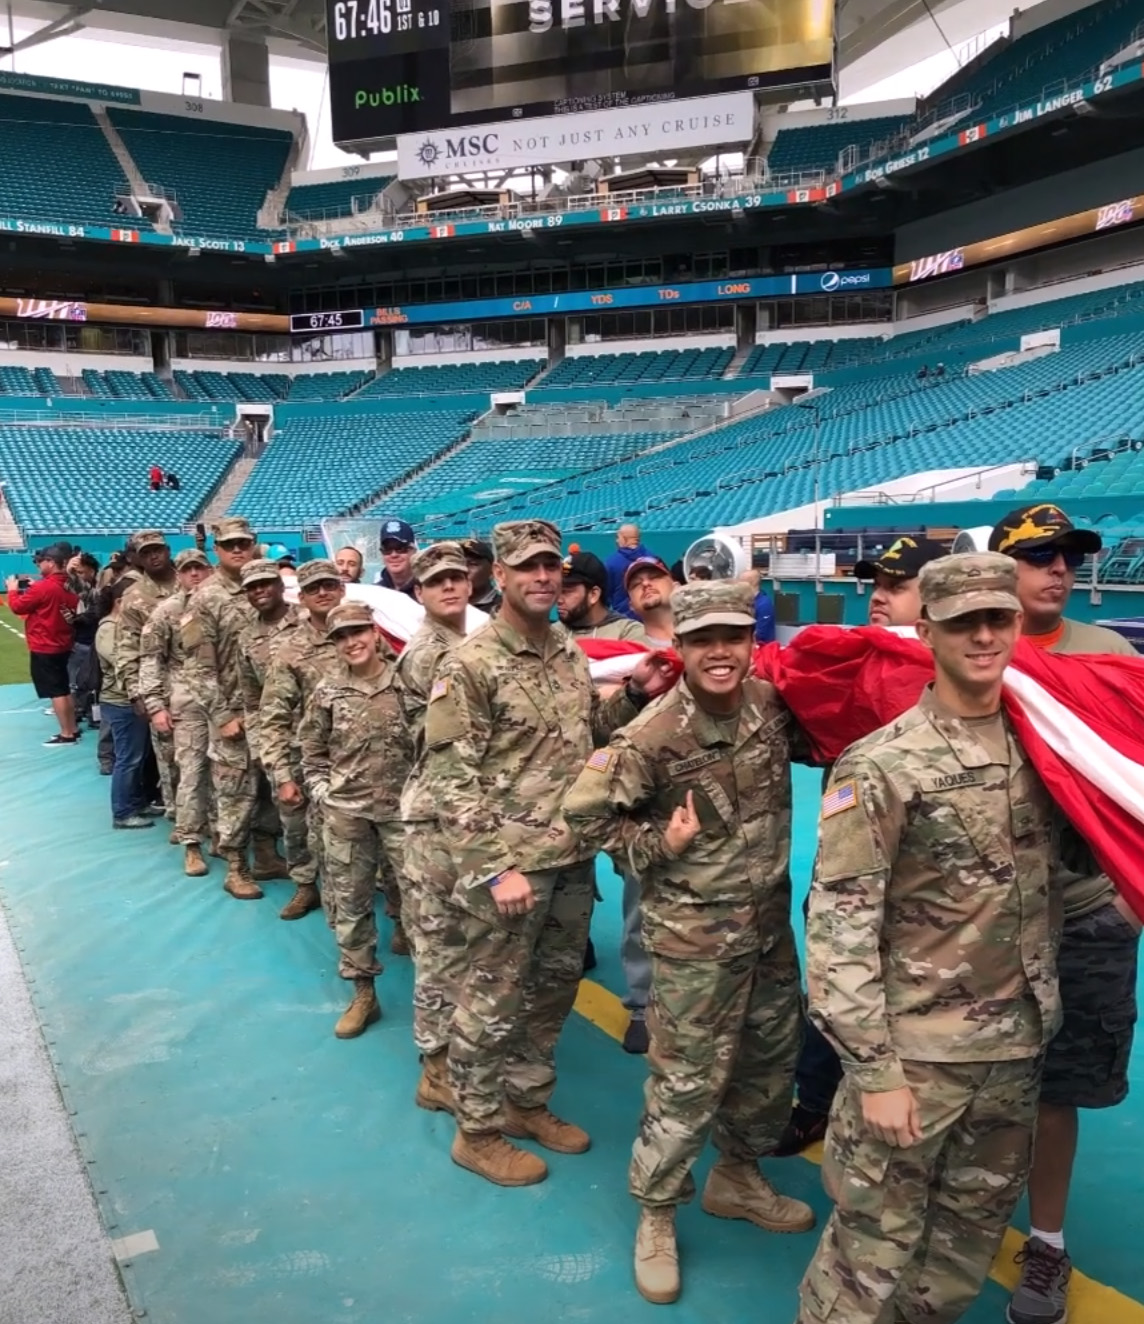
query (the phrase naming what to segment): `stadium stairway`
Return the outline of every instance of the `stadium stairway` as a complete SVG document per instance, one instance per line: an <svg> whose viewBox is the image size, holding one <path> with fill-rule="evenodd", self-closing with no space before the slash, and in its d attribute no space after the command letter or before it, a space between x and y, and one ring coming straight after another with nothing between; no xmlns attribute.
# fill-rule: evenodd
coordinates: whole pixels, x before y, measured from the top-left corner
<svg viewBox="0 0 1144 1324"><path fill-rule="evenodd" d="M208 528L230 510L232 503L246 482L257 463L257 458L239 454L225 473L215 491L208 499L196 517L197 522L203 522Z"/></svg>
<svg viewBox="0 0 1144 1324"><path fill-rule="evenodd" d="M0 488L0 551L15 550L22 550L25 545L24 537L7 503L3 490Z"/></svg>

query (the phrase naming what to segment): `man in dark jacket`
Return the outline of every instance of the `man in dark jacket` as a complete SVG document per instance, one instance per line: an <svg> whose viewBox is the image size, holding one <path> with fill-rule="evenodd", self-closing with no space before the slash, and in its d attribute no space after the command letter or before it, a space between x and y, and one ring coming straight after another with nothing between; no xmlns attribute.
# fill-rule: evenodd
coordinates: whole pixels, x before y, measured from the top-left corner
<svg viewBox="0 0 1144 1324"><path fill-rule="evenodd" d="M30 655L30 672L37 696L50 701L60 728L59 734L43 743L49 746L74 745L79 739L68 675L68 661L74 641L73 619L80 599L68 586L65 565L67 557L59 547L48 547L36 552L36 559L41 579L23 588L16 576L10 576L6 582L8 604L15 614L24 618L26 640Z"/></svg>

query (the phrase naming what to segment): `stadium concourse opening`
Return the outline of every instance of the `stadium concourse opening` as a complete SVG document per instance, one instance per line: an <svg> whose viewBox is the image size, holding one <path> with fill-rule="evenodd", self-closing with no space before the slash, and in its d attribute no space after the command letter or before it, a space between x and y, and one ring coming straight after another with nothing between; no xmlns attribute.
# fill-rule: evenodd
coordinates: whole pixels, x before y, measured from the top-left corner
<svg viewBox="0 0 1144 1324"><path fill-rule="evenodd" d="M603 862L593 932L599 961L561 1038L558 1108L592 1132L593 1149L579 1158L552 1156L549 1181L520 1191L495 1188L450 1163L451 1119L413 1106L418 1064L410 1033L411 969L407 958L389 957L379 985L384 1019L359 1040L339 1042L330 1031L344 1000L331 938L319 913L298 924L279 924L275 902L239 907L223 895L218 861L210 879L187 879L164 833L112 833L93 751L42 748L47 720L29 685L9 684L0 689L1 902L40 1025L28 1017L23 1048L42 1031L75 1139L47 1148L55 1097L33 1078L47 1063L6 1053L0 1093L0 1132L5 1138L5 1200L0 1205L0 1318L27 1324L116 1324L134 1317L162 1324L314 1323L523 1324L527 1321L649 1319L663 1314L635 1292L630 1261L636 1209L626 1192L626 1168L641 1101L644 1060L621 1052L620 884ZM1074 1275L1070 1324L1142 1324L1144 1260L1139 1254L1138 1140L1144 1120L1144 1090L1138 1061L1128 1102L1084 1123L1068 1228ZM706 1216L695 1202L680 1214L686 1286L672 1317L684 1324L739 1320L791 1324L797 1285L818 1234L782 1237ZM813 857L820 774L796 768L794 873L799 906ZM1012 1231L968 1324L1001 1320L1022 1236ZM812 1202L822 1222L829 1208L814 1157L779 1160L784 1191ZM0 923L1 1040L25 996L18 970L6 970L7 937ZM87 1173L103 1221L82 1218ZM114 1261L127 1301L98 1279Z"/></svg>

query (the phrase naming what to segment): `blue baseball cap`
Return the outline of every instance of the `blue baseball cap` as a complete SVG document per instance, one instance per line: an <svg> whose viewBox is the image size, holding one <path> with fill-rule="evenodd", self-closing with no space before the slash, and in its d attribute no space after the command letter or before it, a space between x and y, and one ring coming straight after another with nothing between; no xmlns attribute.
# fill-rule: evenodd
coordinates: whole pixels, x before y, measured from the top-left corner
<svg viewBox="0 0 1144 1324"><path fill-rule="evenodd" d="M382 523L380 534L379 543L383 544L388 541L398 542L408 546L413 546L417 543L413 528L408 522L398 519L388 519Z"/></svg>

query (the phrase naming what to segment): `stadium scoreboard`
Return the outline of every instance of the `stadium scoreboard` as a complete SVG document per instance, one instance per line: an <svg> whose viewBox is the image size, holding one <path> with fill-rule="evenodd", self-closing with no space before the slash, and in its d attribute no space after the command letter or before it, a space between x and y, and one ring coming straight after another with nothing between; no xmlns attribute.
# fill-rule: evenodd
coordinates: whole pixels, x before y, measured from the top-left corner
<svg viewBox="0 0 1144 1324"><path fill-rule="evenodd" d="M831 84L834 65L834 0L327 0L327 33L333 137L340 144L371 144L403 135L505 120L616 109L743 89Z"/></svg>
<svg viewBox="0 0 1144 1324"><path fill-rule="evenodd" d="M294 334L361 329L365 324L365 314L363 309L297 314L290 315L290 332Z"/></svg>

